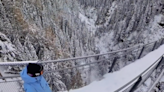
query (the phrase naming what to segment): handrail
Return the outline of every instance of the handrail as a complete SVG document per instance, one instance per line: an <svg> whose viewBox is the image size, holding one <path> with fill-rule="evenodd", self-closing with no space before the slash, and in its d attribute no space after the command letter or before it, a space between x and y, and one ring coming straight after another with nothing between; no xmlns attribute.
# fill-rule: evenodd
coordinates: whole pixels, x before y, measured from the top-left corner
<svg viewBox="0 0 164 92"><path fill-rule="evenodd" d="M124 88L130 84L134 81L138 79L138 78L144 74L146 73L144 72L146 72L152 68L153 65L154 67L154 65L159 63L163 56L163 55L157 60L155 61L157 62L155 62L144 71L140 74L127 83L115 91L115 92L119 92Z"/></svg>
<svg viewBox="0 0 164 92"><path fill-rule="evenodd" d="M133 49L137 47L141 47L144 45L135 45L137 46L133 46L125 49L118 50L111 52L100 54L91 55L87 56L78 57L72 58L63 59L57 60L50 60L39 62L40 63L51 63L62 62L72 60L82 59L87 58L99 56L110 54L121 52ZM10 66L15 65L27 65L29 62L27 61L22 61L24 62L19 61L18 62L14 63L16 62L3 62L1 63L0 61L0 66L5 66L12 65ZM32 62L34 61L30 61L31 64L32 63L37 63L37 61Z"/></svg>
<svg viewBox="0 0 164 92"><path fill-rule="evenodd" d="M72 58L63 59L55 60L50 60L38 62L39 61L29 61L31 62L27 61L22 61L8 62L0 62L0 66L7 66L11 65L9 66L22 65L27 65L29 63L51 63L62 62L72 60L81 59L93 57L105 55L116 53L125 51L133 49L137 47L140 48L144 46L146 46L156 42L162 39L163 39L164 39L164 38L162 38L160 39L159 39L155 41L149 42L151 43L144 44L140 45L142 44L137 45L127 48L114 51L101 54L98 54L85 56Z"/></svg>
<svg viewBox="0 0 164 92"><path fill-rule="evenodd" d="M85 66L97 63L104 62L104 60L108 60L109 58L104 59L98 60L97 61L85 64L81 65L79 65L72 67L61 69L60 69L53 71L45 71L44 74L51 72L57 72L66 70L76 68ZM18 74L17 76L13 76L1 77L0 78L1 79L9 78L20 77ZM121 54L119 55L127 54L129 52L124 52L126 53ZM110 58L114 58L115 57L117 56L110 56Z"/></svg>

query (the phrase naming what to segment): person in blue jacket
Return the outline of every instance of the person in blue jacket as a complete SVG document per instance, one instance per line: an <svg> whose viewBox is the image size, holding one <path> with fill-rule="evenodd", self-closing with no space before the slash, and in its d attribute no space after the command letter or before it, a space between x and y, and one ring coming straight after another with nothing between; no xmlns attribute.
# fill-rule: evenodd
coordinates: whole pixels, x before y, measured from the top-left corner
<svg viewBox="0 0 164 92"><path fill-rule="evenodd" d="M24 82L24 91L27 92L52 92L48 84L42 75L43 73L43 66L39 64L34 63L30 63L26 66L28 67L26 67L21 71L20 75L22 79Z"/></svg>

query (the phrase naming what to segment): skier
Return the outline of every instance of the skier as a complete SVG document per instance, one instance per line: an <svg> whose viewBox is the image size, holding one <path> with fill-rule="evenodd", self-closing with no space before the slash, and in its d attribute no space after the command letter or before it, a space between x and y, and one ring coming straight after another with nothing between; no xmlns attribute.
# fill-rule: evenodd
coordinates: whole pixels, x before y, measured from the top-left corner
<svg viewBox="0 0 164 92"><path fill-rule="evenodd" d="M26 66L28 67L26 67L21 71L20 75L24 82L24 91L27 92L52 92L50 89L49 85L48 84L42 75L43 73L43 66L39 64L34 63L30 63Z"/></svg>

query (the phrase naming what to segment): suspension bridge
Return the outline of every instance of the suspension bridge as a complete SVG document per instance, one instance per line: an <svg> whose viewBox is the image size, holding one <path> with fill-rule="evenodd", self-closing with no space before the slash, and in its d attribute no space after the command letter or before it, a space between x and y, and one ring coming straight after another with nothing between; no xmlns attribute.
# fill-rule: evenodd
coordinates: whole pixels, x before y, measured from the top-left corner
<svg viewBox="0 0 164 92"><path fill-rule="evenodd" d="M108 67L108 69L104 71L106 71L106 73L111 73L117 71L113 69L115 68L115 66L121 61L118 61L119 57L120 57L126 54L129 55L127 54L137 53L136 58L132 61L130 62L133 62L139 59L140 59L150 52L155 50L159 48L164 42L164 38L163 38L156 41L146 44L142 44L138 45L128 48L115 51L102 54L91 55L87 56L64 59L56 60L39 61L35 61L9 62L0 62L0 68L6 69L4 67L24 66L30 63L39 63L44 64L53 63L72 62L76 62L85 61L87 62L83 64L79 64L69 67L65 68L65 67L58 69L50 71L46 71L44 74L44 75L48 73L63 71L67 71L67 70L83 68L83 70L85 66L89 66L89 69L92 65L99 66ZM150 77L153 72L159 68L159 67L163 69L164 55L162 55L156 60L154 60L154 63L153 63L147 68L139 74L134 78L128 81L127 82L127 83L121 86L113 92L133 92L138 88ZM8 82L11 86L13 82L13 86L15 82L22 81L19 75L17 74L13 76L14 75L6 76L2 76L6 73L3 73L3 71L1 71L0 84L0 91L8 92L4 90L10 89L7 87L3 87L7 85L3 85L6 83L7 84ZM161 78L162 78L164 71L161 71L160 74L156 79L147 92L152 92L152 91ZM92 59L93 60L92 62L88 62L88 59ZM110 64L111 65L107 66L109 64L106 64L110 62ZM14 92L19 92L17 91L11 91Z"/></svg>

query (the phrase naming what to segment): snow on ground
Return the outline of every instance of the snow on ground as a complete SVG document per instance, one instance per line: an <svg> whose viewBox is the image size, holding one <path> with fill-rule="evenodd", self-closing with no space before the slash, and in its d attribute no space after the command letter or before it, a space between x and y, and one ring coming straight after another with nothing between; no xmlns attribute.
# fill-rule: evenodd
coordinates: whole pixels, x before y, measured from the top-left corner
<svg viewBox="0 0 164 92"><path fill-rule="evenodd" d="M110 8L107 13L108 17L106 17L106 21L105 26L107 26L109 22L109 21L111 18L110 14L111 15L113 15L115 11L115 10L117 7L117 2L115 1L113 2L112 3L112 4Z"/></svg>
<svg viewBox="0 0 164 92"><path fill-rule="evenodd" d="M113 47L113 51L114 50L116 50L116 48L119 49L115 46L114 46L113 45L115 44L113 44L113 40L114 36L113 38L114 34L114 31L111 31L109 35L108 33L103 35L104 36L100 38L96 37L95 40L97 49L98 48L99 48L100 54L107 53L108 52L107 48L109 48L109 44L112 44L110 45L113 46Z"/></svg>
<svg viewBox="0 0 164 92"><path fill-rule="evenodd" d="M159 23L163 20L161 19L164 18L164 17L162 14L158 15L157 15L153 18L155 19L152 19L147 29L148 30L150 31L144 31L144 33L141 33L145 35L143 36L147 39L150 39L145 41L148 41L144 43L149 43L149 41L152 42L150 41L155 41L162 38L164 35L163 36L164 32L163 27L162 27L157 23Z"/></svg>
<svg viewBox="0 0 164 92"><path fill-rule="evenodd" d="M79 19L82 21L80 22L84 22L87 26L88 30L89 31L93 32L90 34L94 34L96 30L95 22L97 18L98 17L93 14L94 10L93 8L87 11L89 12L93 12L89 14L92 14L92 17L91 15L87 17L88 16L86 16L81 13L79 13ZM89 17L89 18L88 19L88 17Z"/></svg>
<svg viewBox="0 0 164 92"><path fill-rule="evenodd" d="M68 92L113 92L117 89L121 87L134 78L138 75L140 74L151 65L161 56L164 54L163 49L164 51L164 45L161 46L156 50L152 52L151 52L144 57L129 65L116 72L107 74L103 77L105 78L99 81L95 81L90 84L89 85L79 89L71 90Z"/></svg>

